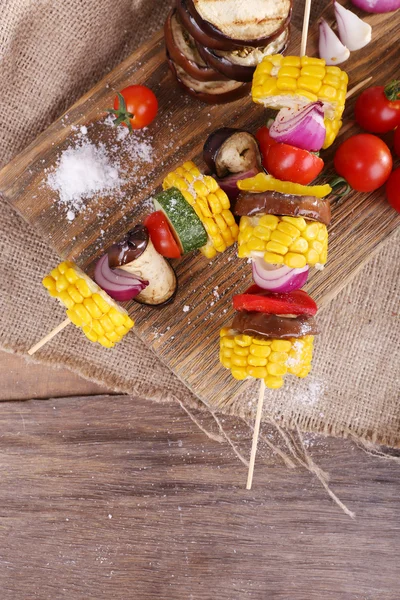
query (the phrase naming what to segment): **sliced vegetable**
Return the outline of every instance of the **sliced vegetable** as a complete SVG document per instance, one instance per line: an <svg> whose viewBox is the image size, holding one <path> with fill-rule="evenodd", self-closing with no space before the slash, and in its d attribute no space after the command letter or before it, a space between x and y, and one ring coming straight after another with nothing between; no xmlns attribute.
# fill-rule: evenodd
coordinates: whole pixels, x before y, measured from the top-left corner
<svg viewBox="0 0 400 600"><path fill-rule="evenodd" d="M367 23L361 19L353 12L345 8L335 0L334 5L335 15L338 27L340 40L351 52L362 48L368 44L371 40L372 34L372 27Z"/></svg>
<svg viewBox="0 0 400 600"><path fill-rule="evenodd" d="M287 26L290 20L292 9L292 2L288 0L282 0L278 3L274 2L274 7L272 13L269 2L257 3L256 11L256 17L249 19L249 9L241 2L230 2L227 7L225 2L213 2L198 0L179 0L177 5L182 4L187 7L189 13L202 31L206 33L211 39L224 45L226 50L237 47L249 46L260 47L264 46L277 37ZM210 44L203 44L208 46L215 47Z"/></svg>
<svg viewBox="0 0 400 600"><path fill-rule="evenodd" d="M222 73L227 77L234 80L247 82L251 81L256 67L263 59L264 56L284 52L287 46L289 38L289 26L280 35L265 46L253 48L246 46L231 51L215 50L198 43L198 50L205 62Z"/></svg>
<svg viewBox="0 0 400 600"><path fill-rule="evenodd" d="M170 69L183 89L190 95L205 103L212 104L218 104L232 102L246 95L250 89L252 83L244 83L225 79L221 74L221 80L207 81L199 81L190 75L176 63L171 58L167 52L167 59Z"/></svg>
<svg viewBox="0 0 400 600"><path fill-rule="evenodd" d="M148 87L140 85L131 85L116 94L117 96L114 101L114 105L113 109L105 109L116 117L114 124L116 126L120 124L127 127L131 131L134 129L140 129L149 125L154 119L158 110L158 102L156 96Z"/></svg>
<svg viewBox="0 0 400 600"><path fill-rule="evenodd" d="M400 167L399 167L393 171L390 176L386 184L386 195L389 203L396 211L400 213Z"/></svg>
<svg viewBox="0 0 400 600"><path fill-rule="evenodd" d="M318 156L310 152L285 143L277 143L270 147L266 160L267 171L275 178L285 181L303 185L308 185L320 174L324 166L323 160Z"/></svg>
<svg viewBox="0 0 400 600"><path fill-rule="evenodd" d="M156 250L163 256L167 258L178 258L181 256L181 252L177 242L174 237L170 228L166 217L162 211L157 211L147 216L144 223L148 230L153 244Z"/></svg>
<svg viewBox="0 0 400 600"><path fill-rule="evenodd" d="M139 257L132 261L121 266L120 269L129 273L146 279L149 283L147 287L139 294L134 298L137 302L153 306L160 306L173 300L177 289L177 279L174 271L171 266L155 249L152 243L151 239L149 239L146 249Z"/></svg>
<svg viewBox="0 0 400 600"><path fill-rule="evenodd" d="M223 178L231 174L244 173L257 168L257 172L261 170L261 156L257 141L254 136L246 131L226 127L216 130L209 135L203 147L203 158L207 166L212 173L216 173L219 178Z"/></svg>
<svg viewBox="0 0 400 600"><path fill-rule="evenodd" d="M172 9L167 17L164 27L164 36L167 51L172 60L186 71L191 76L200 81L212 81L224 79L219 72L207 65L200 55L196 46L196 43L192 36L185 30L176 12L176 9Z"/></svg>
<svg viewBox="0 0 400 600"><path fill-rule="evenodd" d="M205 229L195 211L185 199L181 192L176 188L173 187L155 196L154 204L157 211L161 210L165 215L177 241L180 247L181 253L184 254L200 248L206 244L208 239Z"/></svg>
<svg viewBox="0 0 400 600"><path fill-rule="evenodd" d="M280 293L285 293L294 291L303 287L307 281L309 270L308 265L299 269L292 269L285 265L272 265L265 262L263 258L260 257L253 260L252 264L253 278L255 284L262 288L271 292Z"/></svg>
<svg viewBox="0 0 400 600"><path fill-rule="evenodd" d="M303 290L298 290L287 293L272 293L256 285L252 285L244 294L235 295L233 298L233 305L236 311L259 312L278 315L283 315L287 314L294 315L315 315L317 311L317 306L314 300Z"/></svg>
<svg viewBox="0 0 400 600"><path fill-rule="evenodd" d="M127 301L134 298L149 285L149 282L136 275L133 275L119 269L110 269L108 262L108 256L107 254L98 260L95 268L94 277L97 284L113 299L119 301Z"/></svg>
<svg viewBox="0 0 400 600"><path fill-rule="evenodd" d="M350 0L354 5L363 10L370 13L384 13L394 11L400 8L400 0Z"/></svg>
<svg viewBox="0 0 400 600"><path fill-rule="evenodd" d="M393 80L385 86L374 86L367 89L362 92L357 99L355 107L355 117L358 124L367 131L373 133L385 133L392 130L400 125L400 80Z"/></svg>
<svg viewBox="0 0 400 600"><path fill-rule="evenodd" d="M300 315L294 318L290 318L273 314L267 314L260 312L246 312L242 311L236 313L232 323L232 329L237 331L246 335L254 335L262 338L264 337L270 340L278 340L303 337L309 335L314 335L319 333L315 319L311 316L305 315Z"/></svg>
<svg viewBox="0 0 400 600"><path fill-rule="evenodd" d="M337 65L346 61L350 55L349 49L343 45L339 38L328 24L325 19L321 18L319 24L319 57L325 60L327 65Z"/></svg>
<svg viewBox="0 0 400 600"><path fill-rule="evenodd" d="M301 149L315 152L320 150L324 144L326 133L326 128L324 122L323 102L317 101L309 104L299 110L281 109L270 127L269 134L273 140L291 145Z"/></svg>
<svg viewBox="0 0 400 600"><path fill-rule="evenodd" d="M124 240L111 246L108 251L109 268L116 268L133 261L143 254L147 247L149 240L149 233L146 227L141 224L137 224L133 229L128 232Z"/></svg>
<svg viewBox="0 0 400 600"><path fill-rule="evenodd" d="M262 193L244 192L240 193L234 208L234 214L238 216L250 216L267 215L265 214L295 217L302 217L306 219L320 222L329 225L331 218L331 209L329 200L310 196L302 196L283 194L273 191L260 192Z"/></svg>
<svg viewBox="0 0 400 600"><path fill-rule="evenodd" d="M233 174L223 178L215 178L217 182L221 188L227 195L231 203L231 208L235 202L240 192L237 183L241 180L245 178L250 178L256 175L260 171L257 167L251 170L246 172Z"/></svg>
<svg viewBox="0 0 400 600"><path fill-rule="evenodd" d="M349 138L339 146L334 158L334 166L338 174L346 179L352 188L361 192L370 192L375 190L382 186L388 178L391 172L393 163L390 151L387 145L379 137L369 134L359 134Z"/></svg>
<svg viewBox="0 0 400 600"><path fill-rule="evenodd" d="M242 180L237 183L240 190L254 192L276 191L285 194L290 194L302 196L314 196L320 198L327 196L332 190L331 186L329 184L310 186L306 186L276 179L270 175L263 173L259 173L254 177Z"/></svg>

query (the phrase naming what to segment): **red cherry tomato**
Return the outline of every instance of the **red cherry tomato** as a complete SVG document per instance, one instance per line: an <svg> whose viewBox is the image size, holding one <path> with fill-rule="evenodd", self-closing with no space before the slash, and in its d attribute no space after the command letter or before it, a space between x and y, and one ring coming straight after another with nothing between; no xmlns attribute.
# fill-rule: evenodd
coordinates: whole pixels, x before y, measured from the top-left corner
<svg viewBox="0 0 400 600"><path fill-rule="evenodd" d="M144 224L148 229L152 243L159 254L167 258L179 258L181 254L179 247L172 233L167 220L163 212L161 211L156 211L145 218Z"/></svg>
<svg viewBox="0 0 400 600"><path fill-rule="evenodd" d="M399 81L393 81L385 87L383 86L377 86L369 88L362 92L358 98L355 107L355 116L356 120L361 127L367 131L373 133L385 133L390 131L400 125L400 114Z"/></svg>
<svg viewBox="0 0 400 600"><path fill-rule="evenodd" d="M346 179L352 188L361 192L368 192L376 190L385 183L391 172L393 163L390 151L387 145L379 138L370 134L359 134L349 138L339 146L334 158L334 166L338 174Z"/></svg>
<svg viewBox="0 0 400 600"><path fill-rule="evenodd" d="M390 176L386 184L386 195L389 203L396 211L400 213L400 167L399 167L393 171Z"/></svg>
<svg viewBox="0 0 400 600"><path fill-rule="evenodd" d="M266 169L266 159L270 148L277 143L269 134L269 128L263 125L257 132L255 136L258 142L262 158L263 165Z"/></svg>
<svg viewBox="0 0 400 600"><path fill-rule="evenodd" d="M306 150L300 149L290 145L282 143L277 143L270 147L266 159L266 169L272 176L278 179L304 185L311 183L319 174L322 170L324 166L323 160L314 154Z"/></svg>
<svg viewBox="0 0 400 600"><path fill-rule="evenodd" d="M134 85L126 87L119 93L114 100L114 109L106 109L116 116L115 125L122 124L130 129L140 129L149 125L156 116L158 108L158 102L156 96L150 89L145 86L139 85Z"/></svg>
<svg viewBox="0 0 400 600"><path fill-rule="evenodd" d="M400 157L400 126L396 129L394 137L394 149L398 157Z"/></svg>

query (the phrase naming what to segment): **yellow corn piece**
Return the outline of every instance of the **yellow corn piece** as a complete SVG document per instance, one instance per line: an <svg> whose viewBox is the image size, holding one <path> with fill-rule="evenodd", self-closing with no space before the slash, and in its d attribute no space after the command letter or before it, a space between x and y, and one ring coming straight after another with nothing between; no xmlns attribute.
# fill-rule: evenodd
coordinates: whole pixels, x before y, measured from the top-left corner
<svg viewBox="0 0 400 600"><path fill-rule="evenodd" d="M237 240L238 230L234 217L230 209L230 203L226 194L219 186L215 179L210 176L203 175L192 161L188 161L167 175L163 182L163 189L175 187L180 190L188 203L192 206L205 228L209 241L200 250L206 258L213 258L219 252L223 252Z"/></svg>
<svg viewBox="0 0 400 600"><path fill-rule="evenodd" d="M301 217L293 217L269 215L250 217L242 217L240 221L238 241L238 258L249 258L262 255L266 263L274 264L284 264L291 268L301 268L307 265L314 266L318 263L322 265L326 263L328 250L328 232L326 227L323 223L307 220Z"/></svg>
<svg viewBox="0 0 400 600"><path fill-rule="evenodd" d="M229 328L223 328L220 332L220 360L224 367L230 369L233 377L238 380L243 380L249 377L264 379L267 388L276 389L282 386L284 382L283 377L287 372L298 377L304 377L310 372L312 356L314 336L305 336L298 338L291 338L287 340L275 339L257 338L239 333Z"/></svg>
<svg viewBox="0 0 400 600"><path fill-rule="evenodd" d="M329 184L309 186L306 186L299 184L286 181L282 181L264 173L258 173L256 176L238 181L238 186L240 190L258 193L256 192L274 191L285 194L290 194L302 196L312 196L322 198L328 195L333 190Z"/></svg>
<svg viewBox="0 0 400 600"><path fill-rule="evenodd" d="M327 66L324 60L319 58L273 55L265 57L257 67L253 76L252 91L253 101L266 107L278 110L282 108L299 109L311 102L322 101L324 105L325 121L327 133L323 148L326 148L332 144L342 124L341 117L344 111L348 80L348 75L337 66Z"/></svg>
<svg viewBox="0 0 400 600"><path fill-rule="evenodd" d="M43 284L51 296L56 297L67 309L67 315L73 324L80 328L89 340L100 344L106 347L113 347L134 325L133 321L125 310L121 307L93 281L75 265L68 261L64 261L43 279Z"/></svg>
<svg viewBox="0 0 400 600"><path fill-rule="evenodd" d="M341 128L342 124L342 119L332 119L334 120L325 119L324 121L326 129L326 133L325 140L323 145L323 149L325 149L332 145L336 138Z"/></svg>

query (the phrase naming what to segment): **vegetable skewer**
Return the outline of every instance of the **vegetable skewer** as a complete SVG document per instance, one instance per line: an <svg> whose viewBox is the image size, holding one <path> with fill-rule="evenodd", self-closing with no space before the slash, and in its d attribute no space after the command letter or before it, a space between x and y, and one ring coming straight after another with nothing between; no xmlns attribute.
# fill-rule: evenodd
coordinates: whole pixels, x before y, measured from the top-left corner
<svg viewBox="0 0 400 600"><path fill-rule="evenodd" d="M265 391L265 383L264 379L261 379L259 392L259 396L253 435L251 453L246 489L251 490L258 443L259 435ZM304 56L306 52L311 4L311 0L306 0L304 12L302 34L300 50L300 56Z"/></svg>
<svg viewBox="0 0 400 600"><path fill-rule="evenodd" d="M28 354L32 355L36 352L41 348L66 327L71 322L69 318L66 319L50 332L34 345L33 347L28 350ZM362 88L369 83L372 78L373 77L369 77L364 80L360 82L350 90L346 93L346 100L352 96Z"/></svg>

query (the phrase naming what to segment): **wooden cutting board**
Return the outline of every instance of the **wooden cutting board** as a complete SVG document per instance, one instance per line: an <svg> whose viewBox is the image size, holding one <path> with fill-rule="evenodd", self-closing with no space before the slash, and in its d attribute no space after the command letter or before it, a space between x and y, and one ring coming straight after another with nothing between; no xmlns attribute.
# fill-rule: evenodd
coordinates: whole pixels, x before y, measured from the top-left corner
<svg viewBox="0 0 400 600"><path fill-rule="evenodd" d="M193 159L202 167L201 150L207 135L216 128L223 126L239 126L254 132L265 120L265 111L252 103L250 97L227 105L210 107L183 95L170 74L164 59L163 35L159 33L108 75L0 172L0 192L62 257L73 260L90 274L97 258L150 210L149 198L160 185L166 173L186 160ZM234 247L210 262L197 252L173 263L179 279L179 292L173 305L160 309L150 309L131 302L127 307L136 320L135 333L204 401L213 407L227 404L242 392L249 382L237 383L218 362L219 328L230 323L232 294L245 290L251 281L251 270L247 262L236 258ZM145 133L143 139L152 141L151 157L143 162L133 148L121 152L121 161L130 174L118 197L108 196L96 200L91 210L85 210L70 223L56 201L56 194L44 182L61 154L79 134L79 128L85 126L92 141L115 147L115 130L104 125L105 107L111 107L115 91L133 83L144 83L154 90L159 100L159 112L156 120ZM330 229L330 252L328 265L323 272L314 272L306 287L321 306L327 304L347 283L400 223L400 217L384 200L381 190L371 194L353 193L345 199L333 202L333 217ZM352 53L344 67L349 74L350 88L372 74L374 84L383 84L399 73L400 49L397 43L400 20L399 10L396 14L369 15L364 18L373 26L373 41L363 50ZM288 53L299 53L303 3L297 3L293 17L291 41ZM347 105L341 139L359 131L352 120L354 103L353 97ZM308 44L308 55L317 55L317 15L313 15ZM333 149L323 153L326 164L325 177L328 182L333 173L332 162ZM333 11L330 4L325 10L327 20L332 23Z"/></svg>

